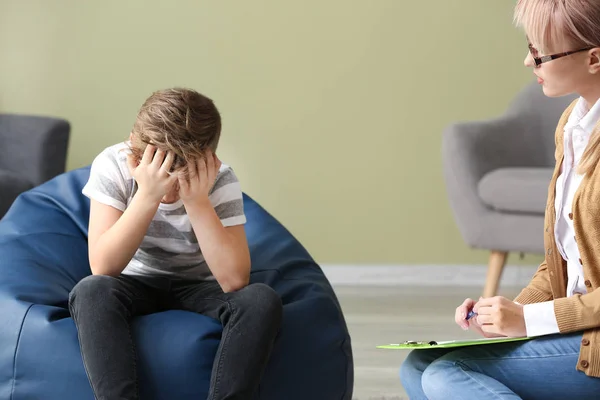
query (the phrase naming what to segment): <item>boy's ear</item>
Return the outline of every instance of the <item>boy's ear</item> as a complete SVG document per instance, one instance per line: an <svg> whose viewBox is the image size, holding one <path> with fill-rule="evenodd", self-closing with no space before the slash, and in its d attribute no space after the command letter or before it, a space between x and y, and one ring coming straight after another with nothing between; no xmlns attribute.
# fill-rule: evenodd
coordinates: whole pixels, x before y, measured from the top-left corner
<svg viewBox="0 0 600 400"><path fill-rule="evenodd" d="M130 132L129 139L131 142L133 139L133 132Z"/></svg>

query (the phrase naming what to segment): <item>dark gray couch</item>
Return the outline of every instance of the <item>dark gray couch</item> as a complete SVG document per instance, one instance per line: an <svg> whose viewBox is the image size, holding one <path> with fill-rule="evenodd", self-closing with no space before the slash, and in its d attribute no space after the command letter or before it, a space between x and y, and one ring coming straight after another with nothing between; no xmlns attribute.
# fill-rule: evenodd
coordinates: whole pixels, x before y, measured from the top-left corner
<svg viewBox="0 0 600 400"><path fill-rule="evenodd" d="M64 172L66 167L66 158L70 132L70 125L66 120L48 117L8 114L0 114L0 219L5 214L16 197L21 193L50 179Z"/></svg>
<svg viewBox="0 0 600 400"><path fill-rule="evenodd" d="M533 83L523 89L501 117L489 120L454 123L446 129L443 136L443 168L450 204L460 232L468 245L474 248L490 250L490 256L487 279L483 295L489 297L495 295L508 253L515 252L543 254L543 221L549 183L555 163L554 155L555 147L554 135L557 123L564 110L576 97L549 98L544 95L539 84Z"/></svg>

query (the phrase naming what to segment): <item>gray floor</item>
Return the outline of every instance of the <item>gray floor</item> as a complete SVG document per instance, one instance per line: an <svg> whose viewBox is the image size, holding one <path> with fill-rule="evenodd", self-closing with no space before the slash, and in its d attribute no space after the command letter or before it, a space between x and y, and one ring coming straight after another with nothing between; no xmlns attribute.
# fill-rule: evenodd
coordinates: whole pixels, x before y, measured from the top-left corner
<svg viewBox="0 0 600 400"><path fill-rule="evenodd" d="M454 310L467 297L479 296L480 289L475 287L456 288L446 287L425 287L421 288L399 287L372 287L343 286L335 288L343 309L352 339L355 367L354 400L403 400L407 398L398 378L398 369L406 355L406 351L382 350L374 348L380 344L395 343L406 340L448 340L477 337L470 332L463 332L454 322ZM501 295L511 298L518 293L518 289L507 288L501 291Z"/></svg>

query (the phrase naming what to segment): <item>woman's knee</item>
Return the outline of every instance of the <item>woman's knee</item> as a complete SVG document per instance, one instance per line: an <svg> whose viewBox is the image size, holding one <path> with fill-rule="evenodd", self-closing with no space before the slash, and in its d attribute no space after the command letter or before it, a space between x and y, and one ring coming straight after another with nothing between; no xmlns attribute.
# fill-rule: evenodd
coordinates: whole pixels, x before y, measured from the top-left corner
<svg viewBox="0 0 600 400"><path fill-rule="evenodd" d="M451 385L454 368L459 368L454 362L447 360L441 359L435 361L428 366L423 373L421 383L423 391L429 400L447 399L449 394L452 390Z"/></svg>
<svg viewBox="0 0 600 400"><path fill-rule="evenodd" d="M399 373L401 382L406 389L417 385L421 386L421 377L425 369L429 364L428 360L425 360L424 353L423 351L413 350L409 354L405 360L401 365Z"/></svg>

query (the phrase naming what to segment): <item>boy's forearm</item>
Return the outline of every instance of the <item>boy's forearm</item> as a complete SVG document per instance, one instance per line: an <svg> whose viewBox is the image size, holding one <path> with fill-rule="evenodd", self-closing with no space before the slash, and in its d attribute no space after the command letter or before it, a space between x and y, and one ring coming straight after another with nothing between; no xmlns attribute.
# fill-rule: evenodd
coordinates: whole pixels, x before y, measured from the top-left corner
<svg viewBox="0 0 600 400"><path fill-rule="evenodd" d="M186 205L186 209L206 263L214 276L225 292L239 290L249 283L250 260L248 246L241 246L222 224L210 201L207 199Z"/></svg>
<svg viewBox="0 0 600 400"><path fill-rule="evenodd" d="M101 236L98 239L90 256L90 263L93 274L104 275L118 276L124 269L131 260L141 244L147 230L158 208L160 201L153 200L144 195L143 193L137 192L134 196L131 203L116 223Z"/></svg>

